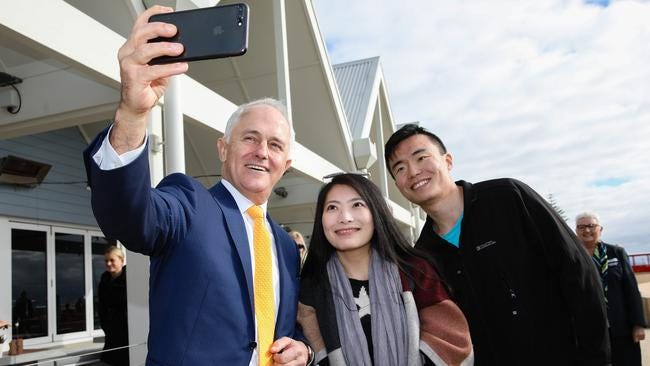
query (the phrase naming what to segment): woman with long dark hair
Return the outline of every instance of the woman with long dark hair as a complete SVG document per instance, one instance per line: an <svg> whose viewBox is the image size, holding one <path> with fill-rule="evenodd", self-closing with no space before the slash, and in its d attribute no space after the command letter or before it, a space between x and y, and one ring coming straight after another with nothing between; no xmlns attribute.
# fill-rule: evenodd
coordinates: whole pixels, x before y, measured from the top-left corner
<svg viewBox="0 0 650 366"><path fill-rule="evenodd" d="M413 248L400 232L391 212L377 187L362 175L348 173L335 176L319 193L309 255L303 268L298 319L308 340L316 352L317 364L357 366L384 365L396 366L429 365L473 365L472 348L467 323L460 309L451 301L434 267L426 256Z"/></svg>

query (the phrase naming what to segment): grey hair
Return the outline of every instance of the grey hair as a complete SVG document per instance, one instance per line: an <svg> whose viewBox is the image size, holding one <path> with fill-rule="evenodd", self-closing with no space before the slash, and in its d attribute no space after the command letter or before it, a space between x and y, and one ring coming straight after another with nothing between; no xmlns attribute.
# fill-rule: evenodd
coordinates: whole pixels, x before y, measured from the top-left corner
<svg viewBox="0 0 650 366"><path fill-rule="evenodd" d="M224 139L226 142L230 142L232 131L236 125L241 120L242 116L253 108L260 106L268 106L274 108L280 113L290 129L290 134L289 151L291 151L295 141L295 132L292 124L289 120L286 106L281 101L271 98L262 98L240 105L233 113L228 120L226 126L224 133Z"/></svg>
<svg viewBox="0 0 650 366"><path fill-rule="evenodd" d="M579 214L578 214L575 219L576 222L584 218L589 218L594 219L600 226L600 219L599 215L593 212L584 212Z"/></svg>

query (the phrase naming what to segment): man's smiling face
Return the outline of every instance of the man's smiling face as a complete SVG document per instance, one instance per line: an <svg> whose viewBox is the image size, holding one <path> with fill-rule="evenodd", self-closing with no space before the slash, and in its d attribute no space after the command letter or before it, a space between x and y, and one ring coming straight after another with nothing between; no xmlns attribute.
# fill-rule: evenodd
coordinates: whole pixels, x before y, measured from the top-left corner
<svg viewBox="0 0 650 366"><path fill-rule="evenodd" d="M224 138L219 139L218 144L219 155L222 162L222 176L228 181L241 193L256 204L261 204L267 200L271 193L274 186L290 166L291 162L289 155L291 134L289 125L280 112L271 106L259 105L250 109L243 114L232 130L230 138L226 143Z"/></svg>
<svg viewBox="0 0 650 366"><path fill-rule="evenodd" d="M452 156L448 153L441 153L440 149L428 136L421 134L416 134L404 140L398 144L392 156L389 160L389 167L395 179L395 183L402 195L410 201L421 206L425 206L439 199L455 185L450 175L450 170L452 166Z"/></svg>

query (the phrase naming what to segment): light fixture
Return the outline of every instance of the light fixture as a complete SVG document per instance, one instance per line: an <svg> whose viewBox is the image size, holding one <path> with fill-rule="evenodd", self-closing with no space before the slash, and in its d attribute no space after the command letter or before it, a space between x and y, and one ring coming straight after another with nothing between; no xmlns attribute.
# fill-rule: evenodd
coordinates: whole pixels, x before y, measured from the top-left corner
<svg viewBox="0 0 650 366"><path fill-rule="evenodd" d="M288 192L286 188L284 187L278 187L273 190L275 194L283 198L285 198L288 196Z"/></svg>
<svg viewBox="0 0 650 366"><path fill-rule="evenodd" d="M17 114L20 110L22 103L21 96L19 91L14 85L22 83L22 79L4 72L0 72L0 88L5 87L10 87L13 89L1 90L0 93L0 108L6 108L9 113L13 114Z"/></svg>
<svg viewBox="0 0 650 366"><path fill-rule="evenodd" d="M22 83L22 79L13 75L4 72L0 72L0 87L10 86Z"/></svg>
<svg viewBox="0 0 650 366"><path fill-rule="evenodd" d="M25 186L34 187L41 183L51 168L51 165L30 160L10 155L9 155L0 159L0 182L2 183Z"/></svg>

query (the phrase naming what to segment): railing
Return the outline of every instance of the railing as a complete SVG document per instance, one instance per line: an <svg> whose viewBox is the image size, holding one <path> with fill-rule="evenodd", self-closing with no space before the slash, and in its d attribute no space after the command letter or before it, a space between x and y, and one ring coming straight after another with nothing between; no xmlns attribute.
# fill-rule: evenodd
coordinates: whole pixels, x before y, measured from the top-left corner
<svg viewBox="0 0 650 366"><path fill-rule="evenodd" d="M633 254L629 256L632 267L635 273L639 273L650 272L650 253L642 253L638 254Z"/></svg>
<svg viewBox="0 0 650 366"><path fill-rule="evenodd" d="M32 355L37 357L33 360L20 360L25 356L29 356L29 353L16 356L12 356L0 357L0 365L33 366L90 366L94 365L101 366L107 366L100 361L102 353L121 349L132 348L138 349L142 351L146 354L146 342L137 344L133 344L128 346L114 348L106 351L101 350L85 351L81 350L77 351L70 350L66 355L60 355L53 356L52 353L61 353L54 350L51 352L33 352ZM131 364L139 364L144 365L144 363L134 362L132 359Z"/></svg>

